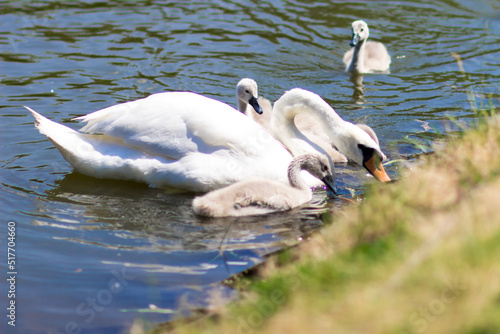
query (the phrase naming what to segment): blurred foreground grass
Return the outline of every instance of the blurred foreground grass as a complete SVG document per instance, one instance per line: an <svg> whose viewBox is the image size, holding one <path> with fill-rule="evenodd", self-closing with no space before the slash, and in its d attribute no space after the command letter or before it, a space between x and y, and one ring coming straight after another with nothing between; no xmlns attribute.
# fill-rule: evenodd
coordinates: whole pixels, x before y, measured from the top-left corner
<svg viewBox="0 0 500 334"><path fill-rule="evenodd" d="M482 124L459 139L438 150L435 155L426 157L424 163L404 173L399 182L391 184L375 184L368 190L365 202L333 214L328 225L307 241L270 259L259 271L258 275L243 278L238 284L243 296L237 301L214 309L212 316L167 329L180 333L445 333L500 333L500 120ZM167 328L158 328L157 332L166 332Z"/></svg>

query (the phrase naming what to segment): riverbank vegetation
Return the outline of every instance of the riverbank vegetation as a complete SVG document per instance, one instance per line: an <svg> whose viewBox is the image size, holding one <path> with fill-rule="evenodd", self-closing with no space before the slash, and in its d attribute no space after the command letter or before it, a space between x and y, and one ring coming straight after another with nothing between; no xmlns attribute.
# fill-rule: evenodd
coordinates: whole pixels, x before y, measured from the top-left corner
<svg viewBox="0 0 500 334"><path fill-rule="evenodd" d="M241 278L237 284L242 296L238 301L215 309L210 316L173 328L178 333L376 333L500 333L500 210L500 121L496 120L482 123L459 139L450 142L431 156L426 156L421 164L404 172L399 182L387 185L375 184L369 189L362 204L349 207L328 217L329 224L308 240L272 258L259 268L257 275ZM157 332L166 330L160 327Z"/></svg>

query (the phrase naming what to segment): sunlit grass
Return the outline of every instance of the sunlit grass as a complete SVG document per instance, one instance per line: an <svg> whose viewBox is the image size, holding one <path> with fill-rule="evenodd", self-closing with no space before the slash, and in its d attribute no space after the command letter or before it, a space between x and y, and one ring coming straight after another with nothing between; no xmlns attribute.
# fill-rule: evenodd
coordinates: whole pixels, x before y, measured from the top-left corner
<svg viewBox="0 0 500 334"><path fill-rule="evenodd" d="M298 248L292 249L279 259L272 259L260 269L260 275L245 278L237 285L243 290L240 300L214 311L218 316L175 328L178 333L378 333L491 333L500 332L500 207L500 121L470 131L461 140L451 143L432 156L425 157L425 162L403 174L400 182L386 185L375 184L368 190L364 203L333 213L331 223Z"/></svg>

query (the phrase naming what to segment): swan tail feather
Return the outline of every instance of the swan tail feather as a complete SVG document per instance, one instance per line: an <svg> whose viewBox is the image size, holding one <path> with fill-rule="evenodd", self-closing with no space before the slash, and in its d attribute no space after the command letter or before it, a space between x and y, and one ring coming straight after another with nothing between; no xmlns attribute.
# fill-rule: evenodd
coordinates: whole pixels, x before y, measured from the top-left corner
<svg viewBox="0 0 500 334"><path fill-rule="evenodd" d="M88 159L87 155L88 149L91 146L80 133L64 125L55 122L43 116L27 106L24 107L29 110L35 119L35 127L54 144L65 160L73 167L78 170L83 169L84 161ZM84 173L85 174L92 175L92 173Z"/></svg>
<svg viewBox="0 0 500 334"><path fill-rule="evenodd" d="M35 126L40 132L42 134L49 138L52 141L56 140L56 141L60 141L64 139L58 137L66 136L69 134L77 134L77 131L70 128L61 124L55 122L43 116L32 109L26 106L24 107L29 110L35 119Z"/></svg>
<svg viewBox="0 0 500 334"><path fill-rule="evenodd" d="M55 122L43 116L30 108L26 107L31 113L35 119L35 127L53 143L64 159L77 171L83 174L99 178L104 178L130 180L138 182L145 182L153 186L161 187L168 186L183 188L195 191L208 191L196 182L191 182L183 177L185 173L179 172L175 174L170 165L176 161L163 157L153 156L134 147L128 146L119 139L107 136L82 133L66 126Z"/></svg>
<svg viewBox="0 0 500 334"><path fill-rule="evenodd" d="M44 117L29 107L27 106L23 106L28 110L29 110L35 119L35 126L38 128L43 121L44 119Z"/></svg>

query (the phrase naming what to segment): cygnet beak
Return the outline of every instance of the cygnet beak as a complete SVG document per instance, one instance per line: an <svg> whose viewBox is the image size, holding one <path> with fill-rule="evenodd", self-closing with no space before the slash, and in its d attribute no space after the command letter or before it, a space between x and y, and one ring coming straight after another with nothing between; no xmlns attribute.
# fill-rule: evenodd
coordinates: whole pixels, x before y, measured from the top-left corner
<svg viewBox="0 0 500 334"><path fill-rule="evenodd" d="M249 101L249 103L254 109L256 113L260 115L263 114L263 110L259 104L257 100L254 96L252 96Z"/></svg>

